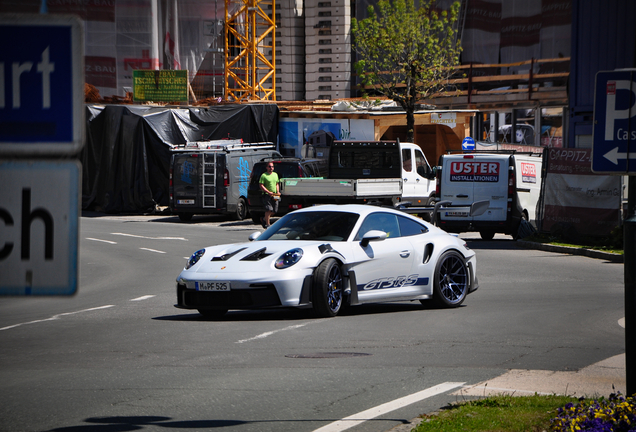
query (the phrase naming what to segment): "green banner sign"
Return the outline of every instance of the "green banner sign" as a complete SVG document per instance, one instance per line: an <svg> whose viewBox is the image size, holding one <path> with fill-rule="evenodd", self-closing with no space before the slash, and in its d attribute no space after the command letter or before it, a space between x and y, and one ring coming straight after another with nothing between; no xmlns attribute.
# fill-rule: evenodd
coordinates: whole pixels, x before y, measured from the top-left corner
<svg viewBox="0 0 636 432"><path fill-rule="evenodd" d="M188 70L133 70L133 97L135 101L174 102L188 102Z"/></svg>

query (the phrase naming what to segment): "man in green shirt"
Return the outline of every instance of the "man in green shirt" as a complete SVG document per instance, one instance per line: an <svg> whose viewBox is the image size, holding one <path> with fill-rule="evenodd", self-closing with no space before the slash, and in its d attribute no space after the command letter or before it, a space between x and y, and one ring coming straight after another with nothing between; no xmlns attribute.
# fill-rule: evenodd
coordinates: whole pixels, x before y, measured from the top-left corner
<svg viewBox="0 0 636 432"><path fill-rule="evenodd" d="M278 197L280 196L279 187L279 179L278 175L274 170L274 163L269 162L266 168L266 172L262 174L259 180L259 185L262 192L262 200L265 211L264 218L261 218L261 223L264 229L270 226L270 217L278 211Z"/></svg>

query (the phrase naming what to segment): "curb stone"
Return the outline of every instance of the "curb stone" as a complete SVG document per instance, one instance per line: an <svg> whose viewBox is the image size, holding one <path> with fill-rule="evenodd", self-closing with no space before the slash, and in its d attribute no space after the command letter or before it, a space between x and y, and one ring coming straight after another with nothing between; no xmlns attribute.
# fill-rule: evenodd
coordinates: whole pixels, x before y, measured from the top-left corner
<svg viewBox="0 0 636 432"><path fill-rule="evenodd" d="M554 245L528 241L522 240L518 240L516 243L525 248L543 250L545 251L585 256L593 258L603 259L612 262L619 263L623 263L624 259L623 255L612 253L589 249Z"/></svg>

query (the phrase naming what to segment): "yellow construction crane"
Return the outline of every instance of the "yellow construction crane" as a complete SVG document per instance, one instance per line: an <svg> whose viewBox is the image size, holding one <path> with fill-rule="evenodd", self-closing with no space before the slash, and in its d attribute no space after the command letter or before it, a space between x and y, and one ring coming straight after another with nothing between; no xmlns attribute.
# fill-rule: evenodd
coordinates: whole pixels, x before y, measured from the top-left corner
<svg viewBox="0 0 636 432"><path fill-rule="evenodd" d="M275 0L225 0L225 96L225 101L276 100L275 89L276 82L275 75ZM271 39L271 45L265 45L269 35Z"/></svg>

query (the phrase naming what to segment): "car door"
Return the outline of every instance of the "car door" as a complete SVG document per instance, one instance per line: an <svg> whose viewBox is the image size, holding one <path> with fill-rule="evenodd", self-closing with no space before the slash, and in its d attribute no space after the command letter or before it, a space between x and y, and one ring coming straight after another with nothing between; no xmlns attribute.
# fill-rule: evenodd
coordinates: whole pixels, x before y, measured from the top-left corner
<svg viewBox="0 0 636 432"><path fill-rule="evenodd" d="M367 246L363 246L359 243L355 244L356 264L353 268L358 292L358 301L362 303L393 300L412 297L414 292L419 292L422 288L418 285L420 281L417 272L413 272L414 266L413 259L416 255L411 242L405 237L401 236L400 226L397 215L386 212L375 212L366 217L354 239L359 242L365 233L372 230L383 231L387 233L387 238L383 240L370 242Z"/></svg>

